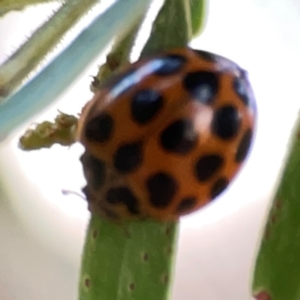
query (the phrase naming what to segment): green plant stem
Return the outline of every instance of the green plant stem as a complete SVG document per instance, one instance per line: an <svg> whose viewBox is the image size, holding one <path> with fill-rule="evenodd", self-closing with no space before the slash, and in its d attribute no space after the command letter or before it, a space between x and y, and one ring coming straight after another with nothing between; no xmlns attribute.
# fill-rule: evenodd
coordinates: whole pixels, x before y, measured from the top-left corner
<svg viewBox="0 0 300 300"><path fill-rule="evenodd" d="M299 237L300 229L300 223L299 219L300 213L300 186L299 182L300 176L300 119L298 119L290 144L290 149L280 183L274 198L272 207L270 211L267 224L265 229L256 264L253 285L253 292L257 300L296 300L300 299L300 241Z"/></svg>
<svg viewBox="0 0 300 300"><path fill-rule="evenodd" d="M29 5L33 5L50 2L59 2L61 1L53 0L1 0L0 3L0 12L2 9L9 10L14 10L18 9L23 8Z"/></svg>
<svg viewBox="0 0 300 300"><path fill-rule="evenodd" d="M192 36L191 19L190 10L188 4L186 0L165 0L165 1L153 25L150 37L147 42L143 50L141 55L147 55L154 54L158 51L167 50L173 48L181 47L185 47L188 43Z"/></svg>
<svg viewBox="0 0 300 300"><path fill-rule="evenodd" d="M76 24L80 18L98 2L98 0L69 0L66 4L62 5L53 16L38 29L35 32L8 60L0 67L0 97L6 97L10 95L15 88L19 86L22 81L38 66L48 53L50 53L70 28Z"/></svg>
<svg viewBox="0 0 300 300"><path fill-rule="evenodd" d="M119 226L111 222L102 219L96 215L92 215L89 226L82 261L79 292L79 300L165 300L169 299L172 280L172 271L174 267L174 254L177 242L177 233L179 222L157 222L150 220L120 223ZM191 15L185 1L166 0L154 23L151 35L142 52L142 56L146 56L162 50L167 50L174 47L186 46L191 36ZM174 35L174 31L179 34Z"/></svg>
<svg viewBox="0 0 300 300"><path fill-rule="evenodd" d="M43 4L44 3L55 2L55 0L1 0L0 3L0 17L1 17L7 13L8 13L12 11L17 11L22 10L31 5Z"/></svg>
<svg viewBox="0 0 300 300"><path fill-rule="evenodd" d="M205 24L205 16L206 16L205 12L207 8L207 4L205 0L189 0L189 5L191 17L191 19L192 33L193 37L199 35Z"/></svg>
<svg viewBox="0 0 300 300"><path fill-rule="evenodd" d="M4 103L0 108L0 141L4 139L14 130L23 123L49 105L74 81L105 48L116 36L121 37L127 33L136 23L140 16L144 14L152 0L119 0L114 4L105 12L96 18L89 27L84 30L67 48L26 85Z"/></svg>
<svg viewBox="0 0 300 300"><path fill-rule="evenodd" d="M172 222L160 223L153 221L146 221L126 222L118 224L113 223L92 215L87 233L83 257L79 291L79 300L139 300L161 300L168 299L170 291L170 284L174 262L175 252L175 245L173 241L176 240L177 232L177 228Z"/></svg>

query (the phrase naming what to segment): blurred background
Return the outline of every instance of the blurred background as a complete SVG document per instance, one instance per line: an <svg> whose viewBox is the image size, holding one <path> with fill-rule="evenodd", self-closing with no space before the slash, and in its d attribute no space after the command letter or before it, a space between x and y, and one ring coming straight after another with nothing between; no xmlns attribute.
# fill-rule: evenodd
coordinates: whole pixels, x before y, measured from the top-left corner
<svg viewBox="0 0 300 300"><path fill-rule="evenodd" d="M251 300L251 280L255 259L267 213L287 149L289 138L299 110L300 28L300 2L296 0L210 0L206 27L201 36L192 42L192 47L218 53L235 61L248 71L257 100L258 112L257 132L252 151L242 171L225 193L205 209L181 219L177 260L172 300L245 300ZM62 189L79 192L84 183L79 157L83 148L76 144L69 148L57 146L44 150L25 152L18 149L18 139L27 127L44 120L53 120L58 110L70 114L77 114L92 94L89 90L92 75L96 74L98 64L84 73L51 107L16 131L0 148L0 300L31 300L76 299L81 253L89 217L85 201L74 195L62 196ZM52 3L31 8L21 12L12 12L0 21L0 61L4 60L57 6ZM101 6L94 8L86 20L80 23L81 27L94 14L105 8ZM67 43L76 33L75 29L63 42ZM99 57L99 65L104 57Z"/></svg>

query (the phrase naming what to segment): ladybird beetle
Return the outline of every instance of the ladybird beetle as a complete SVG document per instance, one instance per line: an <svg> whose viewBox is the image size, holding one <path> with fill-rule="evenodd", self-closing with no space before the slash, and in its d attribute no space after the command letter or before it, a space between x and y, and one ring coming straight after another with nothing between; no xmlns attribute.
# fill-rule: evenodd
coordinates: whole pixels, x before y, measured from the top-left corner
<svg viewBox="0 0 300 300"><path fill-rule="evenodd" d="M118 220L152 218L163 221L176 219L180 216L195 211L219 195L229 184L239 169L247 154L251 143L255 119L255 106L253 94L246 73L235 63L221 56L204 51L183 48L173 50L148 58L137 61L103 84L100 90L83 109L78 126L78 140L86 147L81 159L87 184L83 191L87 199L90 211L99 215Z"/></svg>

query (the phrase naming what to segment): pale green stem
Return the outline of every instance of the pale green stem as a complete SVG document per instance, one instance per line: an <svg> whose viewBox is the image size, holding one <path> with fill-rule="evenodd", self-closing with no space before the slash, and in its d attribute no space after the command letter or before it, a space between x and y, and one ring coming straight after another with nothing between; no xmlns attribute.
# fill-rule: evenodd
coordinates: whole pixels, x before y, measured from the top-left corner
<svg viewBox="0 0 300 300"><path fill-rule="evenodd" d="M136 23L145 12L152 0L121 0L112 5L107 11L96 18L89 27L84 30L66 49L25 86L22 88L5 103L0 108L0 140L4 138L20 125L39 112L50 104L74 81L105 48L116 36L120 37L126 34Z"/></svg>
<svg viewBox="0 0 300 300"><path fill-rule="evenodd" d="M31 5L35 5L47 3L52 2L63 2L58 0L57 1L53 0L0 0L0 17L1 17L7 13L8 13L15 10L15 11L22 10Z"/></svg>
<svg viewBox="0 0 300 300"><path fill-rule="evenodd" d="M65 34L88 10L99 1L97 0L70 0L65 4L46 22L16 51L0 68L0 97L8 97L14 89L19 86L22 81L30 74L45 57L50 52L51 52Z"/></svg>
<svg viewBox="0 0 300 300"><path fill-rule="evenodd" d="M38 4L50 2L61 2L63 1L49 0L1 0L0 3L0 11L3 9L8 10L12 10L17 9L21 7L25 7L25 6Z"/></svg>
<svg viewBox="0 0 300 300"><path fill-rule="evenodd" d="M300 118L298 118L289 146L289 151L277 190L274 196L273 203L268 218L256 263L253 282L253 292L256 300L300 300L300 241L299 237L300 231L300 186L299 182L300 176Z"/></svg>
<svg viewBox="0 0 300 300"><path fill-rule="evenodd" d="M204 13L207 11L208 1L202 0L188 0L189 2L189 6L191 18L191 22L192 32L193 37L199 35L201 31L204 28L206 19L205 18L206 14Z"/></svg>
<svg viewBox="0 0 300 300"><path fill-rule="evenodd" d="M190 8L186 0L165 0L165 1L153 25L150 37L147 42L143 50L141 55L148 54L152 54L156 53L159 48L160 51L180 47L185 47L188 43L192 36L191 19ZM199 16L200 19L203 16Z"/></svg>
<svg viewBox="0 0 300 300"><path fill-rule="evenodd" d="M79 300L165 300L170 299L170 293L176 250L176 246L178 222L158 222L150 220L142 221L123 222L118 224L102 219L95 215L92 215L87 233L83 257L79 289Z"/></svg>

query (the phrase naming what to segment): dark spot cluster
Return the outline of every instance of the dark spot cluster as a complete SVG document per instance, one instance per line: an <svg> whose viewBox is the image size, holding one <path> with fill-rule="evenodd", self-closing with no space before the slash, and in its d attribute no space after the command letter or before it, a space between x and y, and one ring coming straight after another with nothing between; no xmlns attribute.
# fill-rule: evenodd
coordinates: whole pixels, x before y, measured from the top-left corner
<svg viewBox="0 0 300 300"><path fill-rule="evenodd" d="M151 175L146 183L148 192L150 196L150 203L155 207L159 209L163 209L169 206L178 191L179 187L178 183L172 175L166 173L161 172ZM195 166L195 175L199 182L207 182L220 171L224 163L224 159L218 155L209 154L199 158ZM197 196L190 195L180 200L175 210L177 214L184 214L194 210L197 205ZM212 183L210 190L210 198L213 199L223 192L227 187L230 181L224 177L220 177Z"/></svg>
<svg viewBox="0 0 300 300"><path fill-rule="evenodd" d="M137 91L131 100L131 111L132 119L140 125L144 125L151 121L159 112L163 108L164 100L161 94L156 91L152 89L144 89Z"/></svg>
<svg viewBox="0 0 300 300"><path fill-rule="evenodd" d="M85 136L89 141L94 142L102 143L107 141L111 138L114 128L114 123L113 119L108 113L104 112L102 112L95 117L88 121L85 128Z"/></svg>
<svg viewBox="0 0 300 300"><path fill-rule="evenodd" d="M215 72L205 71L197 71L193 72L190 72L186 74L183 80L183 88L195 99L203 104L208 105L212 104L218 92L219 88L219 74Z"/></svg>
<svg viewBox="0 0 300 300"><path fill-rule="evenodd" d="M148 189L150 203L154 206L158 208L164 208L168 207L171 202L172 204L172 199L176 194L178 190L178 184L174 177L171 175L167 173L163 172L159 172L152 175L147 179L146 183L147 191Z"/></svg>
<svg viewBox="0 0 300 300"><path fill-rule="evenodd" d="M94 202L103 213L106 216L111 219L118 219L117 215L105 205L100 206L103 198L108 204L115 205L124 205L131 214L137 215L140 213L139 208L139 202L137 198L130 188L123 186L111 186L112 182L109 173L105 164L103 161L98 159L86 152L81 158L83 164L86 177L88 182L87 186L83 188L83 192L90 203ZM92 191L101 189L99 188L103 188L104 197L103 195L100 202L95 198L96 194ZM118 152L125 155L128 150L125 146ZM108 185L108 189L104 186Z"/></svg>
<svg viewBox="0 0 300 300"><path fill-rule="evenodd" d="M235 106L229 105L224 105L216 110L214 114L211 126L212 133L216 135L218 137L224 140L228 140L234 138L238 133L240 128L241 122L241 116L238 110Z"/></svg>
<svg viewBox="0 0 300 300"><path fill-rule="evenodd" d="M198 134L195 130L192 121L188 119L179 119L174 121L170 124L161 132L160 137L160 143L163 149L167 150L166 151L178 154L185 155L195 148L197 143L198 138Z"/></svg>
<svg viewBox="0 0 300 300"><path fill-rule="evenodd" d="M91 155L86 152L81 158L81 161L83 165L84 169L86 175L90 185L96 190L98 190L104 185L106 177L106 167L105 163L101 160Z"/></svg>
<svg viewBox="0 0 300 300"><path fill-rule="evenodd" d="M206 154L208 155L201 156L197 161L195 165L195 175L198 181L202 183L206 182L211 179L214 175L220 171L224 164L224 158L221 156L217 154Z"/></svg>
<svg viewBox="0 0 300 300"><path fill-rule="evenodd" d="M176 195L178 191L179 187L178 183L174 177L169 174L161 172L159 172L149 177L146 183L151 205L158 209L164 209L171 205L173 200ZM197 195L193 196L189 196L185 197L179 201L179 203L175 209L175 212L180 215L187 213L195 209L197 202ZM228 182L225 178L220 178L212 185L211 190L211 199L215 198L218 195L227 188ZM214 168L216 171L216 166L214 162L212 162L211 169L209 169L210 174L205 174L205 176L212 175ZM208 163L205 165L209 167Z"/></svg>
<svg viewBox="0 0 300 300"><path fill-rule="evenodd" d="M162 172L158 172L151 175L146 181L146 185L151 205L159 209L164 209L171 205L175 196L179 189L179 184L174 176L168 173ZM219 173L224 165L224 158L217 154L208 154L200 157L195 164L195 176L198 181L202 183L208 182ZM197 204L197 195L190 195L180 200L174 211L178 214L184 214L194 210ZM225 190L229 183L229 181L224 177L220 177L213 182L210 191L210 198L212 199L216 197Z"/></svg>
<svg viewBox="0 0 300 300"><path fill-rule="evenodd" d="M134 142L132 143L124 144L120 146L119 147L116 151L113 158L114 166L119 173L127 173L135 171L142 164L143 160L143 151L142 146L143 146L142 142Z"/></svg>

